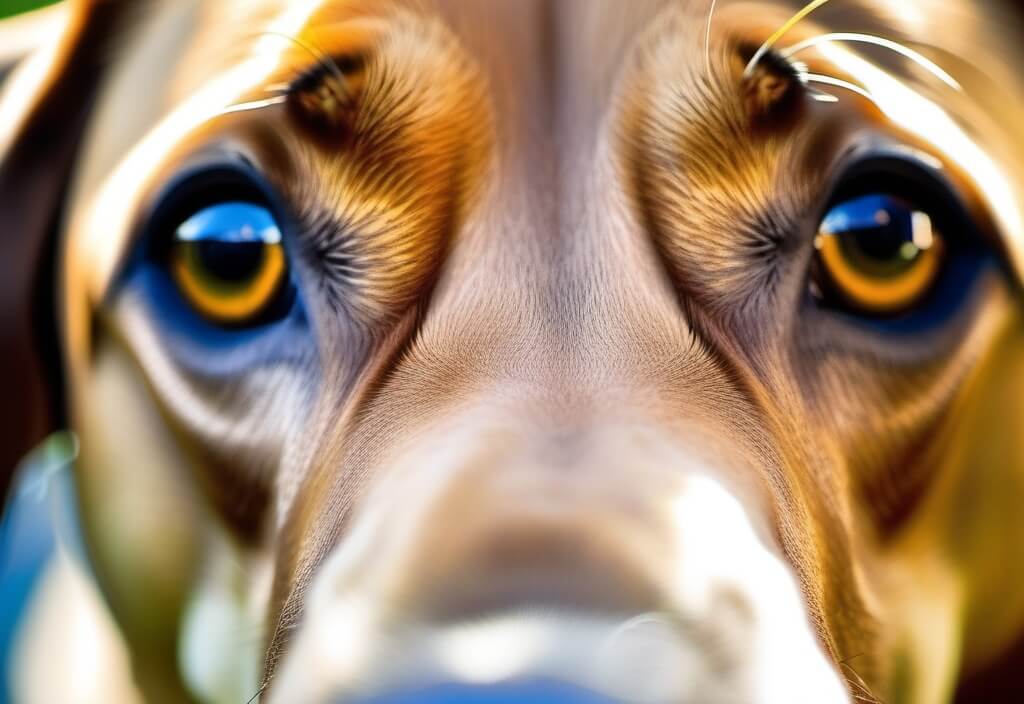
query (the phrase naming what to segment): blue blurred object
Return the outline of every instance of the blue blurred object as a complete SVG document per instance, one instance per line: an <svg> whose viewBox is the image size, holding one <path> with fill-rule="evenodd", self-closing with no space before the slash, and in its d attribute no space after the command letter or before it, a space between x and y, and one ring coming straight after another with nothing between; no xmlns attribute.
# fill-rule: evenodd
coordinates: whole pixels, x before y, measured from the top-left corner
<svg viewBox="0 0 1024 704"><path fill-rule="evenodd" d="M11 703L11 673L13 641L17 630L25 614L38 581L48 563L58 549L68 550L80 558L83 554L78 528L72 468L77 452L77 439L68 431L53 434L23 461L16 472L10 498L0 521L0 658L0 704Z"/></svg>
<svg viewBox="0 0 1024 704"><path fill-rule="evenodd" d="M476 686L460 684L445 684L417 690L412 690L366 699L358 700L357 704L563 704L613 704L613 700L588 690L555 681L524 681L485 686Z"/></svg>

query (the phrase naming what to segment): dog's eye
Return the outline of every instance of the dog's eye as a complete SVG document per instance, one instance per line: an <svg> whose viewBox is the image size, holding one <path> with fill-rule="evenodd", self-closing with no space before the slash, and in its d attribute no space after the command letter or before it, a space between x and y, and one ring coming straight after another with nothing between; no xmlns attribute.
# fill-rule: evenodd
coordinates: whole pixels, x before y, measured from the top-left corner
<svg viewBox="0 0 1024 704"><path fill-rule="evenodd" d="M946 241L931 213L911 201L894 195L875 193L846 199L833 206L821 222L815 242L817 261L815 287L821 297L863 314L889 316L907 312L922 300L932 289L942 269L947 250Z"/></svg>
<svg viewBox="0 0 1024 704"><path fill-rule="evenodd" d="M282 302L288 291L288 268L278 225L270 211L257 203L241 201L228 201L201 208L183 220L174 230L168 265L173 278L184 297L198 313L214 322L230 326L242 326L265 322L274 316L274 311L283 310Z"/></svg>

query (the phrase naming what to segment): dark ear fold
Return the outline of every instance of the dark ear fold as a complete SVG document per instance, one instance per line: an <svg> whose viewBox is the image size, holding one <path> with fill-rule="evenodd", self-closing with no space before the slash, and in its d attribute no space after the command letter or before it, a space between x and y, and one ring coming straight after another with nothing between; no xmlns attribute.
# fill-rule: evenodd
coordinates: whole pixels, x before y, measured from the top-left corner
<svg viewBox="0 0 1024 704"><path fill-rule="evenodd" d="M95 90L100 81L115 25L129 2L114 0L70 0L42 13L0 22L0 73L6 74L0 87L0 384L3 401L0 405L0 498L5 493L14 467L23 454L62 422L61 361L57 338L54 286L55 236L62 212L62 201ZM3 67L15 64L9 72Z"/></svg>

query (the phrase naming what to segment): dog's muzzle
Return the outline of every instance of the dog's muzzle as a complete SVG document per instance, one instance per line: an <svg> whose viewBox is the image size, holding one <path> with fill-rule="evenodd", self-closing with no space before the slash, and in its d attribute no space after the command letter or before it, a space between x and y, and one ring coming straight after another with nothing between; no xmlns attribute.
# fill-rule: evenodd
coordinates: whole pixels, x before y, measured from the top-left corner
<svg viewBox="0 0 1024 704"><path fill-rule="evenodd" d="M759 513L757 499L742 499L717 478L723 474L681 449L672 438L612 430L586 444L585 458L561 466L520 437L496 433L456 439L439 433L437 444L397 459L333 554L322 564L306 599L304 617L271 688L270 701L335 702L337 698L369 704L426 704L434 702L684 702L749 702L753 704L832 704L849 701L842 683L815 637L798 584Z"/></svg>

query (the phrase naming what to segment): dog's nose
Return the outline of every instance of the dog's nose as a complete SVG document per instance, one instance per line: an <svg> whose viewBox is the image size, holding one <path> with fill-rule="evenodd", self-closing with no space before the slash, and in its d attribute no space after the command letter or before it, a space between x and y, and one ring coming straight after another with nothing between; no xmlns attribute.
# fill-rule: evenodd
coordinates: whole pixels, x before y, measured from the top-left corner
<svg viewBox="0 0 1024 704"><path fill-rule="evenodd" d="M526 681L487 686L475 686L460 684L442 684L427 688L397 692L359 700L356 704L519 704L528 702L532 704L613 704L613 700L585 689L554 681ZM351 704L351 699L344 700Z"/></svg>
<svg viewBox="0 0 1024 704"><path fill-rule="evenodd" d="M776 545L753 490L719 481L716 468L670 439L647 433L612 429L599 438L588 434L582 457L562 462L557 452L540 452L511 430L483 435L471 428L466 438L445 437L394 459L388 474L364 499L360 513L305 593L303 618L274 677L271 702L334 702L343 691L347 700L370 704L453 702L673 702L738 701L766 704L801 702L832 704L848 701L840 678L818 641L795 577ZM546 684L534 693L506 683L546 681L572 683L576 688ZM451 683L454 689L429 690L437 682Z"/></svg>

